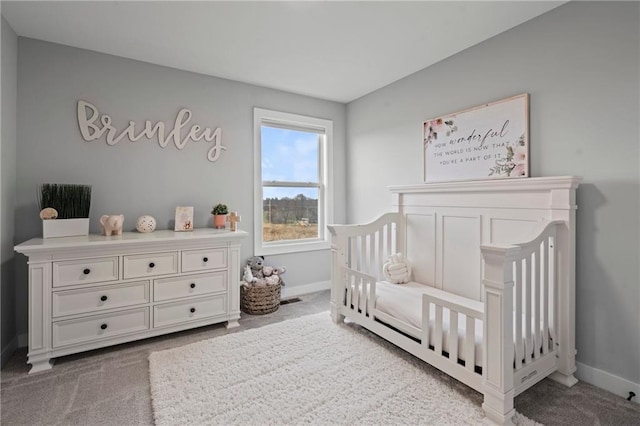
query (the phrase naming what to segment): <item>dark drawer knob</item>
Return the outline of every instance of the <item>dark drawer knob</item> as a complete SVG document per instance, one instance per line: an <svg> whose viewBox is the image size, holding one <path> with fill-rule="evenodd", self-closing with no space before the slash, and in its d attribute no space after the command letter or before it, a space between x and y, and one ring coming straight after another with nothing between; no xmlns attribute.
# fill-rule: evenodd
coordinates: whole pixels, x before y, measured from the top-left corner
<svg viewBox="0 0 640 426"><path fill-rule="evenodd" d="M91 272L89 268L85 268L83 271L84 274L87 275Z"/></svg>
<svg viewBox="0 0 640 426"><path fill-rule="evenodd" d="M190 312L193 313L197 312L196 311L196 308L192 307L191 309L190 307Z"/></svg>
<svg viewBox="0 0 640 426"><path fill-rule="evenodd" d="M108 325L107 324L103 324L99 327L103 330L107 329Z"/></svg>
<svg viewBox="0 0 640 426"><path fill-rule="evenodd" d="M103 302L108 300L108 296L104 295L102 296L101 296L100 300L103 301Z"/></svg>
<svg viewBox="0 0 640 426"><path fill-rule="evenodd" d="M196 287L196 284L195 283L191 283L190 285L190 289L191 287L192 289Z"/></svg>
<svg viewBox="0 0 640 426"><path fill-rule="evenodd" d="M208 262L208 257L204 257L203 260L203 262L206 262L204 263Z"/></svg>
<svg viewBox="0 0 640 426"><path fill-rule="evenodd" d="M154 262L150 262L149 264L149 268L153 268L155 267L155 263Z"/></svg>

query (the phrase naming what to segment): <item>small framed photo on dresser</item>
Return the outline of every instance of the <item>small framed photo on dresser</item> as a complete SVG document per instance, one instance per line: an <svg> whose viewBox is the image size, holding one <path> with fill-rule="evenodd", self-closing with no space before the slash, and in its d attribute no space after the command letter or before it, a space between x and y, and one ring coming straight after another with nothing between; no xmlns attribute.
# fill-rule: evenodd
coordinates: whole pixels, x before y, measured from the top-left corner
<svg viewBox="0 0 640 426"><path fill-rule="evenodd" d="M193 231L193 218L194 206L177 206L175 212L175 231Z"/></svg>

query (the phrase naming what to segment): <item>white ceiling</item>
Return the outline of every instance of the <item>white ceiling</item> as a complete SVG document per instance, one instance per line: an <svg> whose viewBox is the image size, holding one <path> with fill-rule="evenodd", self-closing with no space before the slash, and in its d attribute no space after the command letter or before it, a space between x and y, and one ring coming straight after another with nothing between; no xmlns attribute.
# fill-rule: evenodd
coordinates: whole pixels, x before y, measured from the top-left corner
<svg viewBox="0 0 640 426"><path fill-rule="evenodd" d="M328 2L195 2L173 1L120 2L72 1L18 2L2 1L2 14L19 36L34 38L200 73L340 102L349 102L439 61L565 3L556 1L522 2L518 1L422 2Z"/></svg>

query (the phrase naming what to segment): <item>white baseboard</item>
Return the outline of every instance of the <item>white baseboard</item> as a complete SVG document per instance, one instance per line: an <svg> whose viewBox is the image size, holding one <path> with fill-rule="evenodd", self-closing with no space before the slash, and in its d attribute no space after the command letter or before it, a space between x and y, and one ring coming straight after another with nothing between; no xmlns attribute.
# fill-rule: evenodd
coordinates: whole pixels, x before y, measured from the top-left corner
<svg viewBox="0 0 640 426"><path fill-rule="evenodd" d="M18 334L18 347L28 347L28 333Z"/></svg>
<svg viewBox="0 0 640 426"><path fill-rule="evenodd" d="M577 362L577 366L576 377L580 380L601 388L615 394L625 398L625 399L629 396L629 392L632 391L637 395L631 400L634 402L640 404L640 384L632 382L628 380L596 368Z"/></svg>
<svg viewBox="0 0 640 426"><path fill-rule="evenodd" d="M307 294L330 289L331 281L323 281L297 286L291 286L285 285L282 289L281 299L286 299L296 297Z"/></svg>
<svg viewBox="0 0 640 426"><path fill-rule="evenodd" d="M19 337L15 336L14 337L5 348L2 349L0 356L0 365L4 367L5 364L18 347L18 338Z"/></svg>

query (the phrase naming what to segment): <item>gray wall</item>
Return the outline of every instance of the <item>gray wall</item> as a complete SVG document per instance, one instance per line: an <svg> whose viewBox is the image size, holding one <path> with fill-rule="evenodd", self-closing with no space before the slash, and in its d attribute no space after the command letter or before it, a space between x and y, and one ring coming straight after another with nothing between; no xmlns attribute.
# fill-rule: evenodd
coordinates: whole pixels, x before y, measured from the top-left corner
<svg viewBox="0 0 640 426"><path fill-rule="evenodd" d="M1 22L1 112L0 125L1 129L0 150L1 157L0 168L0 202L1 206L0 221L1 258L0 269L1 348L2 352L0 363L4 364L17 344L16 337L14 256L13 252L14 240L14 208L16 201L16 115L17 93L17 56L18 48L17 35L2 17Z"/></svg>
<svg viewBox="0 0 640 426"><path fill-rule="evenodd" d="M135 218L144 213L155 215L162 229L170 226L175 205L195 205L195 226L210 226L209 211L214 202L224 201L244 216L240 229L252 230L252 108L256 106L333 119L335 132L336 223L369 220L389 207L388 185L420 182L422 173L421 124L424 119L520 93L530 92L531 176L576 175L585 177L578 194L577 303L577 341L579 362L640 383L640 300L638 259L639 213L639 36L639 4L572 2L347 105L338 104L29 39L19 39L17 162L12 161L16 135L11 116L5 115L5 90L16 86L5 81L6 56L15 61L15 34L2 35L3 120L2 131L2 344L11 325L12 282L5 279L5 259L13 242L10 214L16 213L15 238L16 243L41 234L35 188L42 182L69 182L93 184L92 232L99 232L97 220L102 213L124 213L126 229L134 229ZM122 143L110 148L102 141L87 143L81 140L74 115L77 99L89 100L121 126L128 120L172 120L180 106L192 109L195 123L223 129L223 143L229 148L216 164L204 160L205 146L193 145L180 152L171 147L161 150L154 142ZM327 251L268 257L269 264L288 266L287 285L301 285L329 279ZM26 332L26 263L18 256L16 302L19 334ZM252 255L252 240L248 237L243 246L243 257ZM345 149L345 130L350 144ZM7 101L16 102L14 93Z"/></svg>
<svg viewBox="0 0 640 426"><path fill-rule="evenodd" d="M572 2L349 104L347 110L348 169L347 176L348 220L352 223L369 220L386 210L391 202L386 185L420 182L422 178L421 125L423 120L524 92L530 93L530 152L532 176L574 175L585 177L578 191L577 248L577 361L638 383L640 378L639 207L639 38L639 3L610 3Z"/></svg>
<svg viewBox="0 0 640 426"><path fill-rule="evenodd" d="M21 37L18 43L18 122L16 240L21 241L42 235L35 190L42 182L92 184L91 232L100 233L98 218L104 213L122 213L125 217L125 230L134 230L136 218L145 213L156 217L159 229L171 229L176 205L191 205L195 207L195 227L211 227L211 207L218 202L224 202L243 216L238 228L252 232L242 246L243 259L253 255L253 106L333 120L336 192L335 221L345 221L344 189L340 183L345 181L345 105L107 55ZM115 125L121 129L131 120L141 124L144 120L172 122L180 108L187 107L194 113L191 123L222 129L222 140L227 149L215 164L206 160L207 143L190 144L180 152L173 146L162 149L153 141L143 139L135 143L124 140L114 146L107 146L103 139L91 142L83 142L77 125L76 104L79 99L90 102L112 117ZM288 267L285 279L289 287L330 280L328 250L311 252L267 257L267 264ZM17 271L18 284L18 333L27 331L26 263L21 255Z"/></svg>

